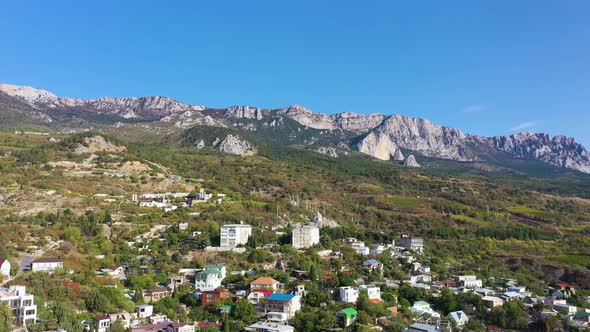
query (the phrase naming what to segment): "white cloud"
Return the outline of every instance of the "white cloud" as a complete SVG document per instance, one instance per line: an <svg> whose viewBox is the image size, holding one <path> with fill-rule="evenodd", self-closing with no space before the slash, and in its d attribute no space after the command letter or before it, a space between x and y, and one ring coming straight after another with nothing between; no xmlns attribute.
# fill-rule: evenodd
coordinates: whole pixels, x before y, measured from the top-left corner
<svg viewBox="0 0 590 332"><path fill-rule="evenodd" d="M519 124L516 126L510 129L510 131L518 131L523 130L528 128L533 127L537 124L536 123L532 121L528 121Z"/></svg>
<svg viewBox="0 0 590 332"><path fill-rule="evenodd" d="M469 105L462 109L462 112L465 113L478 113L487 110L487 107L484 105L479 104L475 104L473 105Z"/></svg>

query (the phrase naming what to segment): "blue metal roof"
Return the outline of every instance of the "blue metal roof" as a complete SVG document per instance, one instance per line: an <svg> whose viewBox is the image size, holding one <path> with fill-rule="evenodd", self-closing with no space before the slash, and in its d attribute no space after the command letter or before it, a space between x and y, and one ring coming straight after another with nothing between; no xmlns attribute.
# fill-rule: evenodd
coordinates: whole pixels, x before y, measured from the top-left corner
<svg viewBox="0 0 590 332"><path fill-rule="evenodd" d="M291 301L296 295L291 294L273 293L268 298L268 300L287 301Z"/></svg>

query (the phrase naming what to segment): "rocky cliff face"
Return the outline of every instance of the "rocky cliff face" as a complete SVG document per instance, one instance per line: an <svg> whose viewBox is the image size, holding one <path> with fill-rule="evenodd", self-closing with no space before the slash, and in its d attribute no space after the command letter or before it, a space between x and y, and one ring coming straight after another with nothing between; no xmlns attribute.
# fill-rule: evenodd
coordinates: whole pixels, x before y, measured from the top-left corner
<svg viewBox="0 0 590 332"><path fill-rule="evenodd" d="M374 157L381 160L401 160L394 158L398 158L401 153L398 146L394 143L388 135L382 133L377 131L373 131L366 135L357 145L358 151L363 153Z"/></svg>
<svg viewBox="0 0 590 332"><path fill-rule="evenodd" d="M249 141L244 140L237 136L230 134L228 134L221 142L218 147L219 151L226 153L240 155L253 155L257 153L257 149L248 142Z"/></svg>
<svg viewBox="0 0 590 332"><path fill-rule="evenodd" d="M367 115L348 112L330 115L312 112L300 105L294 105L289 107L277 110L276 112L284 115L304 125L314 129L343 130L358 133L364 133L380 124L386 116L379 114L371 114Z"/></svg>
<svg viewBox="0 0 590 332"><path fill-rule="evenodd" d="M499 150L506 152L519 159L532 160L539 160L555 166L579 170L580 172L590 173L590 153L580 144L575 142L574 138L570 138L560 135L552 137L546 134L538 133L521 133L508 136L498 136L487 138L480 137L477 139Z"/></svg>
<svg viewBox="0 0 590 332"><path fill-rule="evenodd" d="M466 135L457 129L441 126L424 119L407 117L399 115L392 115L371 131L358 145L361 152L369 154L381 159L390 159L387 155L394 156L396 148L402 148L419 152L425 156L463 161L471 161L476 159L475 154L471 153L466 145ZM377 138L377 144L374 143Z"/></svg>

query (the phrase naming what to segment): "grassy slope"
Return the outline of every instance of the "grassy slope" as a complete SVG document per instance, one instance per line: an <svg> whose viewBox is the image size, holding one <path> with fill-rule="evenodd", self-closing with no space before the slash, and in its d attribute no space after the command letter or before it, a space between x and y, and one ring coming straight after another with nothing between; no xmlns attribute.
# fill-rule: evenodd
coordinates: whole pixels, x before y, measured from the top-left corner
<svg viewBox="0 0 590 332"><path fill-rule="evenodd" d="M363 237L378 231L384 240L400 237L400 232L424 235L435 246L437 258L463 264L476 263L485 269L510 273L526 273L535 278L542 278L542 265L553 265L585 270L588 242L586 230L590 224L587 220L579 220L578 216L590 214L590 204L557 196L550 198L533 190L537 180L519 178L511 182L509 176L498 182L494 177L480 178L469 175L449 174L422 169L409 169L384 162L376 162L362 156L351 156L337 159L299 149L263 145L260 156L240 157L174 146L128 144L129 148L122 157L127 160L149 161L164 166L168 172L196 179L205 179L205 185L212 190L230 194L235 200L220 210L208 212L207 216L214 220L233 221L243 220L259 226L276 223L276 209L292 220L298 220L302 214L312 214L317 208L344 226L361 229L359 236ZM54 188L73 196L105 191L112 187L118 193L130 193L138 189L129 179L115 179L96 176L64 179L60 170L45 170L33 160L38 155L53 161L71 158L71 144L80 138L73 137L62 143L47 143L47 138L23 136L6 133L0 135L1 151L12 151L13 155L0 158L1 184L22 183L30 192ZM558 223L541 220L521 220L522 206L543 216L560 214ZM544 241L520 237L516 224L536 230ZM529 259L536 263L530 266L522 264L516 272L507 259ZM310 210L302 202L298 208L289 204L290 199L309 203ZM28 155L33 163L20 163L18 157ZM137 213L137 208L122 206L123 212ZM78 206L95 204L87 199ZM496 228L505 233L493 235ZM480 241L484 233L488 240Z"/></svg>

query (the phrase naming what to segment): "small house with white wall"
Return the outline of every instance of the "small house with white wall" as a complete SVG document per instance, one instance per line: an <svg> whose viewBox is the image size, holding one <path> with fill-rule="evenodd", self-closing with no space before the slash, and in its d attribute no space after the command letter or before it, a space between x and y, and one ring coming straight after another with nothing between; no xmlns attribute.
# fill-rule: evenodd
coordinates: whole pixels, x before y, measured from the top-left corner
<svg viewBox="0 0 590 332"><path fill-rule="evenodd" d="M11 266L10 262L6 259L0 259L0 275L4 275L6 277L10 277L11 267Z"/></svg>
<svg viewBox="0 0 590 332"><path fill-rule="evenodd" d="M47 257L43 258L40 258L32 262L31 268L32 267L32 272L53 272L60 268L63 268L63 260L60 259L56 257Z"/></svg>

